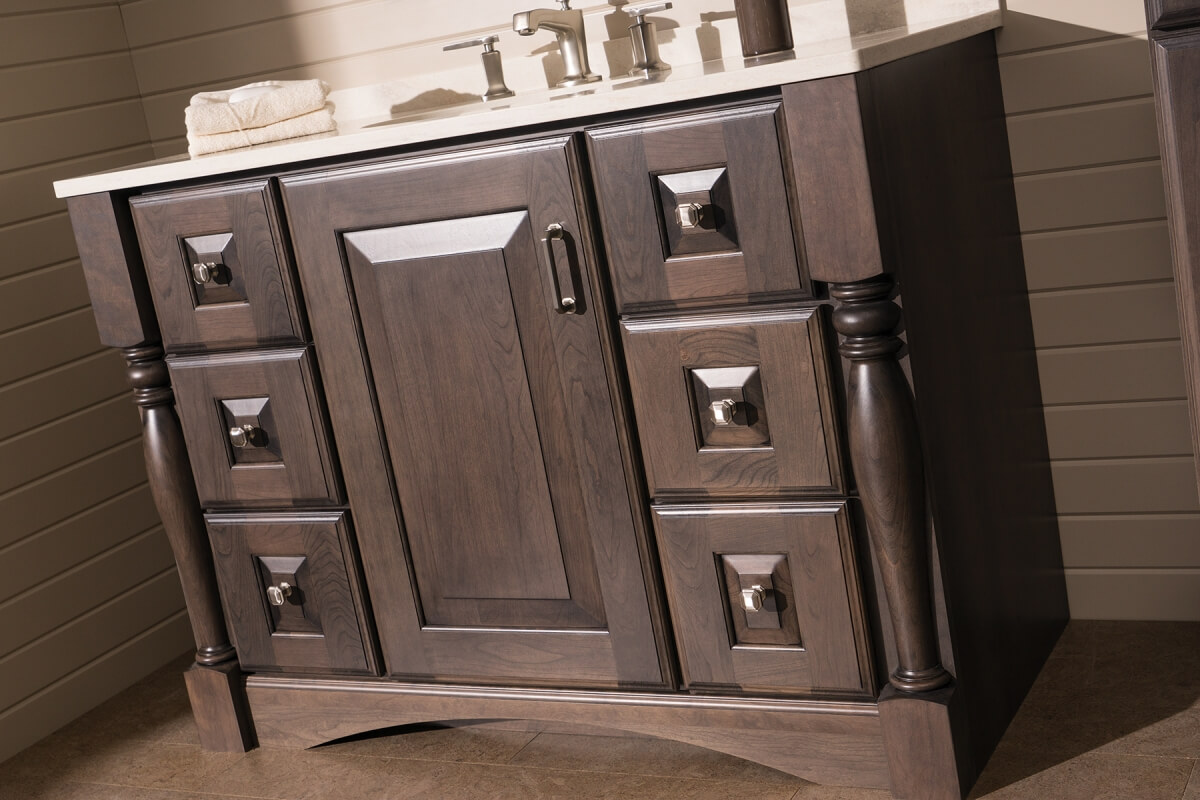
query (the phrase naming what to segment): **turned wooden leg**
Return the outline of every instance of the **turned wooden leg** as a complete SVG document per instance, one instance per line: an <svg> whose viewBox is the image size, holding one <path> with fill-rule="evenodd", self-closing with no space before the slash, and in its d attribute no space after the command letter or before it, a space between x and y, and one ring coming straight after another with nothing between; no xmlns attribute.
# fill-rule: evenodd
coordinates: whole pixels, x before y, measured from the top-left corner
<svg viewBox="0 0 1200 800"><path fill-rule="evenodd" d="M223 616L209 543L178 417L162 348L155 343L122 350L128 365L127 373L142 420L145 454L151 491L175 557L196 644L195 664L185 675L203 746L209 750L242 751L253 746L253 736L244 696L244 685Z"/></svg>
<svg viewBox="0 0 1200 800"><path fill-rule="evenodd" d="M961 798L966 785L959 775L966 774L966 750L951 676L940 662L930 586L930 553L922 459L912 395L897 358L903 342L894 334L901 320L901 309L890 299L895 282L886 275L859 282L831 285L830 293L839 303L833 314L833 326L843 337L839 351L849 361L848 418L851 461L894 631L898 661L879 703L894 792L900 798Z"/></svg>

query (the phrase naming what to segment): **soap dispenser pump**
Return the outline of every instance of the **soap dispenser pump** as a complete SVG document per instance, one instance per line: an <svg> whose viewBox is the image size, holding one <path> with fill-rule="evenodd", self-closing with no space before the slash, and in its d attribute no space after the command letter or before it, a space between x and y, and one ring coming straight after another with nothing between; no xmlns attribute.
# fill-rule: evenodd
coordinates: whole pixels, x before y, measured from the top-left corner
<svg viewBox="0 0 1200 800"><path fill-rule="evenodd" d="M634 23L629 27L633 56L633 68L629 71L630 76L647 78L669 72L672 68L660 59L658 49L656 26L654 22L645 20L647 15L667 10L673 7L671 2L660 2L626 9L627 13L634 17Z"/></svg>

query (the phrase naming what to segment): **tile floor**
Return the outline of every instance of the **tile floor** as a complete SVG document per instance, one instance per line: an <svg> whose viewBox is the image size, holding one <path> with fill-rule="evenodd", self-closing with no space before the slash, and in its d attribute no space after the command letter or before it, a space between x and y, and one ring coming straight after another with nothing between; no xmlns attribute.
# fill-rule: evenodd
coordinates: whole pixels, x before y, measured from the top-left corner
<svg viewBox="0 0 1200 800"><path fill-rule="evenodd" d="M197 744L181 677L186 658L156 673L47 739L0 765L0 800L181 800L267 797L275 800L409 798L495 799L500 798L750 798L769 800L885 800L887 792L822 787L738 759L663 740L604 734L540 730L524 723L496 723L486 727L426 728L402 734L367 737L301 752L260 749L244 755L202 753ZM1003 800L1200 800L1200 624L1077 622L1069 627L971 796Z"/></svg>

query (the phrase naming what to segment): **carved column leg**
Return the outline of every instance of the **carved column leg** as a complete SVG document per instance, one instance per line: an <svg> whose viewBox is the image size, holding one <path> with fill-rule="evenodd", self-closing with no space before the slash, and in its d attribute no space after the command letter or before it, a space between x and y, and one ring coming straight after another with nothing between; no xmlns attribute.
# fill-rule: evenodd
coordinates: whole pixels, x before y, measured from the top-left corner
<svg viewBox="0 0 1200 800"><path fill-rule="evenodd" d="M880 711L895 796L930 800L962 797L970 779L960 703L956 702L951 676L940 663L930 584L930 561L922 457L912 396L897 356L903 342L894 334L901 320L901 309L889 299L895 282L883 274L866 281L830 285L830 295L840 303L833 313L834 328L844 337L839 350L849 361L848 418L851 461L894 631L898 662L880 699Z"/></svg>
<svg viewBox="0 0 1200 800"><path fill-rule="evenodd" d="M185 674L194 714L205 749L240 752L253 746L253 735L245 699L244 686L222 612L211 553L180 424L174 408L174 398L161 346L155 344L123 349L128 376L142 420L145 454L151 491L176 560L197 648L194 666Z"/></svg>

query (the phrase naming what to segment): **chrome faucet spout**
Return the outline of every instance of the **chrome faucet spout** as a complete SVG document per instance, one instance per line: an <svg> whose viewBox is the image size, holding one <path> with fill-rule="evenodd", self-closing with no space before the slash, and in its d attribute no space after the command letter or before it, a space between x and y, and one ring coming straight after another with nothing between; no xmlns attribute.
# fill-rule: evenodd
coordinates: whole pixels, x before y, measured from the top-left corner
<svg viewBox="0 0 1200 800"><path fill-rule="evenodd" d="M528 36L543 28L555 33L564 64L565 76L555 86L572 86L601 80L600 76L590 72L583 15L582 11L569 9L569 0L559 0L562 9L536 9L515 14L513 18L513 30L520 35Z"/></svg>

